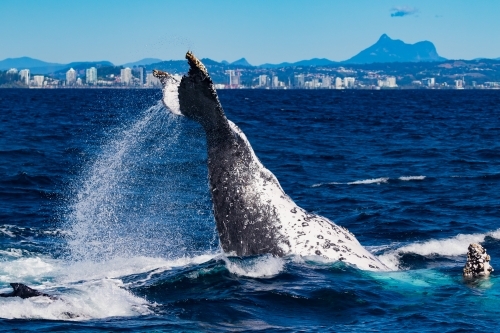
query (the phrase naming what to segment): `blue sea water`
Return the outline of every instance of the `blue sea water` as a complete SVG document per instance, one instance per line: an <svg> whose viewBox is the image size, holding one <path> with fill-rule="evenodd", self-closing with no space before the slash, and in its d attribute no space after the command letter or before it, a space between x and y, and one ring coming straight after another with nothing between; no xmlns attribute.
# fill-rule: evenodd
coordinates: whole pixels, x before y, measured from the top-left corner
<svg viewBox="0 0 500 333"><path fill-rule="evenodd" d="M284 191L303 208L325 216L353 232L358 240L394 271L381 273L361 271L341 263L325 263L313 258L260 256L248 258L228 258L219 250L208 187L204 133L198 124L170 113L160 104L161 91L144 90L28 90L0 89L0 292L9 292L9 282L21 282L58 297L57 301L44 298L0 298L0 331L157 331L210 332L243 331L283 332L306 331L364 332L368 331L429 332L497 331L500 312L500 284L497 271L484 280L464 281L461 275L469 243L480 242L492 257L492 266L500 270L500 94L495 91L309 91L305 90L275 91L251 90L219 91L227 116L245 132L258 157L279 179Z"/></svg>

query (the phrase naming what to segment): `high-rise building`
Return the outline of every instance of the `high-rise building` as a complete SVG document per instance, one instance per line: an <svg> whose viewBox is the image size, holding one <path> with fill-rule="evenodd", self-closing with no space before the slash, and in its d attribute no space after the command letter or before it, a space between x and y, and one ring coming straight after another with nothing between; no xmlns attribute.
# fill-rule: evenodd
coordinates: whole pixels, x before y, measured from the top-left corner
<svg viewBox="0 0 500 333"><path fill-rule="evenodd" d="M377 81L377 85L380 87L390 88L394 88L397 87L396 80L396 78L392 76L388 76L383 80L379 80Z"/></svg>
<svg viewBox="0 0 500 333"><path fill-rule="evenodd" d="M28 69L24 69L19 72L20 80L26 84L27 85L29 85L30 79L30 70Z"/></svg>
<svg viewBox="0 0 500 333"><path fill-rule="evenodd" d="M303 74L299 74L294 76L294 86L298 88L300 88L304 87L305 83L305 79Z"/></svg>
<svg viewBox="0 0 500 333"><path fill-rule="evenodd" d="M18 70L16 68L12 68L8 70L7 73L8 74L18 74Z"/></svg>
<svg viewBox="0 0 500 333"><path fill-rule="evenodd" d="M259 78L259 85L260 87L264 87L268 86L267 79L268 81L268 76L266 75L260 75Z"/></svg>
<svg viewBox="0 0 500 333"><path fill-rule="evenodd" d="M136 76L139 80L139 82L141 86L144 85L145 81L144 82L145 77L144 72L144 68L142 67L137 67L133 69L133 72L137 73L136 74Z"/></svg>
<svg viewBox="0 0 500 333"><path fill-rule="evenodd" d="M132 80L132 75L131 70L128 66L127 68L121 69L121 80L122 84L128 85L130 84Z"/></svg>
<svg viewBox="0 0 500 333"><path fill-rule="evenodd" d="M277 76L272 76L272 87L274 88L278 88L279 86L279 80Z"/></svg>
<svg viewBox="0 0 500 333"><path fill-rule="evenodd" d="M339 77L336 77L335 80L335 89L342 89L343 84L343 80Z"/></svg>
<svg viewBox="0 0 500 333"><path fill-rule="evenodd" d="M330 88L331 84L331 77L327 75L322 78L322 82L321 87L324 88Z"/></svg>
<svg viewBox="0 0 500 333"><path fill-rule="evenodd" d="M42 75L34 75L33 78L33 85L37 87L42 87L43 85L44 80L44 76Z"/></svg>
<svg viewBox="0 0 500 333"><path fill-rule="evenodd" d="M226 74L228 74L229 78L229 86L232 88L237 88L239 87L241 83L240 78L240 72L237 70L226 70Z"/></svg>
<svg viewBox="0 0 500 333"><path fill-rule="evenodd" d="M76 72L73 68L69 68L71 69L66 72L66 84L69 86L74 85L76 82Z"/></svg>
<svg viewBox="0 0 500 333"><path fill-rule="evenodd" d="M93 85L97 83L97 69L94 67L92 67L86 70L86 82L87 84L91 84Z"/></svg>
<svg viewBox="0 0 500 333"><path fill-rule="evenodd" d="M354 87L355 79L354 77L345 77L344 80L344 87L348 88L352 88Z"/></svg>

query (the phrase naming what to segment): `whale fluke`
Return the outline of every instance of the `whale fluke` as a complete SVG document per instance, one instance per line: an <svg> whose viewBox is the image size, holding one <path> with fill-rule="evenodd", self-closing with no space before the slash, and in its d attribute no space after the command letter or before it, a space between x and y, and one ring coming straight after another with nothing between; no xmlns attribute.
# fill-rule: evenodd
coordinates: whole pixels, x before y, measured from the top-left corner
<svg viewBox="0 0 500 333"><path fill-rule="evenodd" d="M234 123L227 119L213 82L205 66L191 52L187 52L186 57L190 67L187 75L183 76L180 83L173 81L170 74L159 71L152 72L163 84L163 101L169 110L178 110L180 114L201 124L206 134L208 157L208 175L214 215L221 246L224 252L230 255L243 256L270 254L277 256L299 255L304 256L319 256L327 260L342 261L362 269L373 270L389 270L386 266L360 244L352 233L324 217L308 212L297 205L284 191L275 175L260 162L246 136Z"/></svg>
<svg viewBox="0 0 500 333"><path fill-rule="evenodd" d="M468 246L467 261L463 270L463 276L467 278L472 278L489 276L494 269L490 264L491 257L486 253L486 250L481 245L476 243L473 243Z"/></svg>
<svg viewBox="0 0 500 333"><path fill-rule="evenodd" d="M32 297L43 296L53 299L53 297L47 294L41 292L37 290L31 288L23 284L19 283L10 283L11 287L13 288L13 292L10 293L0 294L0 297L19 297L24 299Z"/></svg>

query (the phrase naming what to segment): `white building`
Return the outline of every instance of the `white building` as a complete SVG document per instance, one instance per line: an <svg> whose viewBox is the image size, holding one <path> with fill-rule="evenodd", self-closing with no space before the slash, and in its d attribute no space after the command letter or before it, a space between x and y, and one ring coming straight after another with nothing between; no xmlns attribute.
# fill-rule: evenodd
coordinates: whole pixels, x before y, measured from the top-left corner
<svg viewBox="0 0 500 333"><path fill-rule="evenodd" d="M141 86L144 85L145 81L143 80L145 79L144 72L144 67L138 67L136 68L132 71L136 73L139 80L139 82Z"/></svg>
<svg viewBox="0 0 500 333"><path fill-rule="evenodd" d="M81 78L77 78L76 83L76 85L81 86L82 86L83 83Z"/></svg>
<svg viewBox="0 0 500 333"><path fill-rule="evenodd" d="M20 78L20 80L26 84L27 85L29 85L30 79L30 73L29 69L24 69L19 72Z"/></svg>
<svg viewBox="0 0 500 333"><path fill-rule="evenodd" d="M226 72L229 76L229 83L230 87L235 88L239 87L241 85L240 72L236 70L227 70Z"/></svg>
<svg viewBox="0 0 500 333"><path fill-rule="evenodd" d="M324 88L330 88L331 84L331 77L327 75L322 78L322 82L321 87Z"/></svg>
<svg viewBox="0 0 500 333"><path fill-rule="evenodd" d="M353 77L345 77L344 80L344 87L347 88L353 88L355 83L355 78Z"/></svg>
<svg viewBox="0 0 500 333"><path fill-rule="evenodd" d="M294 76L294 83L295 87L299 87L298 88L306 86L305 85L305 78L303 74L299 74Z"/></svg>
<svg viewBox="0 0 500 333"><path fill-rule="evenodd" d="M458 89L464 89L464 80L462 79L458 80L455 80L455 88Z"/></svg>
<svg viewBox="0 0 500 333"><path fill-rule="evenodd" d="M37 87L42 87L43 85L44 80L44 76L42 75L36 75L34 76L33 77L33 85Z"/></svg>
<svg viewBox="0 0 500 333"><path fill-rule="evenodd" d="M311 88L315 89L320 87L320 85L319 78L313 78L311 84Z"/></svg>
<svg viewBox="0 0 500 333"><path fill-rule="evenodd" d="M335 89L342 89L343 85L343 81L340 77L336 77L335 80Z"/></svg>
<svg viewBox="0 0 500 333"><path fill-rule="evenodd" d="M268 86L267 80L268 82L268 76L266 75L260 75L259 78L259 85L260 87L264 87Z"/></svg>
<svg viewBox="0 0 500 333"><path fill-rule="evenodd" d="M431 87L435 86L435 78L433 77L431 78L426 78L422 80L422 82L423 84L428 86Z"/></svg>
<svg viewBox="0 0 500 333"><path fill-rule="evenodd" d="M278 88L279 86L279 80L277 76L272 76L272 87L274 88Z"/></svg>
<svg viewBox="0 0 500 333"><path fill-rule="evenodd" d="M71 69L66 72L66 84L69 86L74 85L76 82L76 72L73 68L69 68Z"/></svg>
<svg viewBox="0 0 500 333"><path fill-rule="evenodd" d="M8 70L7 73L8 74L18 74L18 70L16 68L12 68Z"/></svg>
<svg viewBox="0 0 500 333"><path fill-rule="evenodd" d="M93 84L93 85L97 83L97 69L94 67L92 67L86 70L86 83L89 84Z"/></svg>
<svg viewBox="0 0 500 333"><path fill-rule="evenodd" d="M378 80L377 84L378 84L379 87L392 88L393 88L397 87L396 80L396 78L392 76L388 76L383 80Z"/></svg>
<svg viewBox="0 0 500 333"><path fill-rule="evenodd" d="M121 80L122 84L128 85L131 83L132 79L132 73L130 68L128 67L124 69L121 69Z"/></svg>

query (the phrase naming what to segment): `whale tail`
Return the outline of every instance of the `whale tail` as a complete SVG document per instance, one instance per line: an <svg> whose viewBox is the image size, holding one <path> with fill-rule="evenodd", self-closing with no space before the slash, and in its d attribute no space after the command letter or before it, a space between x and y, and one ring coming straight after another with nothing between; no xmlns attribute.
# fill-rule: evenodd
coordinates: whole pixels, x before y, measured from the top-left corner
<svg viewBox="0 0 500 333"><path fill-rule="evenodd" d="M187 75L183 76L178 89L178 95L181 113L187 117L192 119L200 123L208 133L213 132L221 132L223 128L229 128L222 106L220 102L213 82L206 68L203 64L192 52L188 51L186 55L190 68Z"/></svg>

